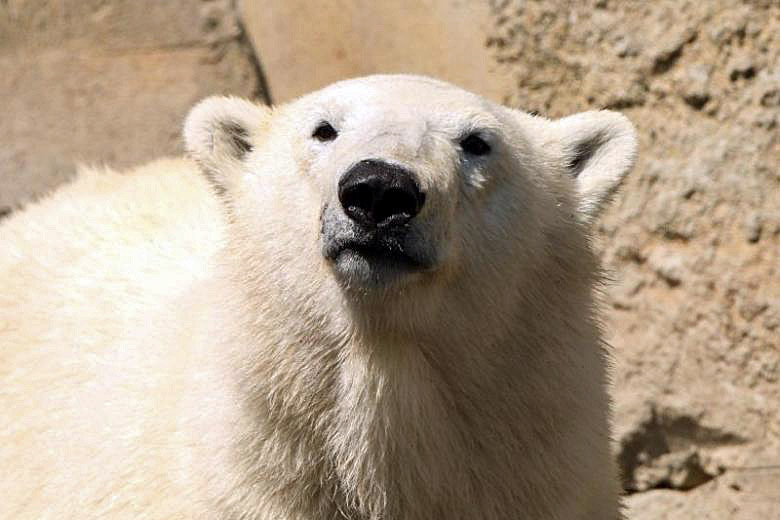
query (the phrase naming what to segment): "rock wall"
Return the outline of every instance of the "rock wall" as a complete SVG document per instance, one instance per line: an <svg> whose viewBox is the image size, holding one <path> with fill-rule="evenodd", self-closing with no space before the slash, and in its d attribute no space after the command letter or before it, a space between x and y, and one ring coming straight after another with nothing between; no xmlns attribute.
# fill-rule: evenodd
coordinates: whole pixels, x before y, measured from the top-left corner
<svg viewBox="0 0 780 520"><path fill-rule="evenodd" d="M0 94L3 111L0 127L0 214L51 188L74 173L74 161L126 167L152 157L181 153L180 127L191 104L212 93L229 93L249 97L263 96L262 87L250 46L244 41L233 4L225 0L1 0L0 5Z"/></svg>
<svg viewBox="0 0 780 520"><path fill-rule="evenodd" d="M245 0L240 3L248 34L258 50L273 100L283 102L341 79L377 73L408 73L429 75L452 82L496 100L512 85L496 72L499 67L491 57L491 50L484 45L485 35L491 24L489 4L482 2L428 0L418 1L334 0L281 0L262 2Z"/></svg>
<svg viewBox="0 0 780 520"><path fill-rule="evenodd" d="M178 151L179 127L187 108L200 97L219 92L263 98L266 81L274 101L286 100L340 78L375 72L416 72L442 77L500 101L553 117L581 110L604 107L624 111L638 126L641 144L640 161L611 210L599 223L598 246L612 279L604 294L608 329L615 356L616 448L624 476L629 518L636 519L780 518L780 128L780 4L775 0L661 0L650 2L611 0L494 0L484 3L450 0L380 3L361 0L241 2L238 7L226 0L104 1L0 0L0 69L0 98L9 103L0 130L6 146L0 152L0 210L53 185L73 170L72 158L123 165Z"/></svg>

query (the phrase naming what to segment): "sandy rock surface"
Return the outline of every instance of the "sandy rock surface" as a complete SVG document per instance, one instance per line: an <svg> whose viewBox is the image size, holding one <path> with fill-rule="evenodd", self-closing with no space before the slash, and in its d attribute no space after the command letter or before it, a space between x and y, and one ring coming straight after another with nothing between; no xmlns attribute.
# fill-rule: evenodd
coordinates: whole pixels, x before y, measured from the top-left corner
<svg viewBox="0 0 780 520"><path fill-rule="evenodd" d="M0 2L0 98L4 112L0 124L0 213L46 191L73 174L75 161L126 167L158 156L181 153L180 128L184 117L193 103L211 93L230 93L252 98L262 94L250 46L243 43L236 13L230 1L172 0L10 0Z"/></svg>
<svg viewBox="0 0 780 520"><path fill-rule="evenodd" d="M485 46L485 35L491 24L490 7L484 2L428 0L423 1L329 0L276 0L268 2L243 0L239 3L248 33L257 50L274 102L283 102L346 78L378 73L408 73L429 75L455 83L489 98L499 100L510 86L507 75L502 74L502 67L491 58L491 50Z"/></svg>
<svg viewBox="0 0 780 520"><path fill-rule="evenodd" d="M179 127L188 107L199 98L218 91L259 98L267 81L273 101L284 101L338 79L367 73L404 71L437 75L502 102L554 117L597 107L624 111L640 129L640 162L599 227L597 243L612 281L605 290L606 323L615 356L616 445L631 519L780 519L780 3L774 0L659 0L651 3L610 0L493 0L481 5L455 0L430 0L407 5L349 0L318 2L275 0L269 2L189 1L10 0L0 3L0 97L8 107L0 125L0 211L59 182L73 170L73 159L128 165L179 150ZM248 38L242 37L236 12L242 15ZM252 42L259 60L256 65L246 43Z"/></svg>

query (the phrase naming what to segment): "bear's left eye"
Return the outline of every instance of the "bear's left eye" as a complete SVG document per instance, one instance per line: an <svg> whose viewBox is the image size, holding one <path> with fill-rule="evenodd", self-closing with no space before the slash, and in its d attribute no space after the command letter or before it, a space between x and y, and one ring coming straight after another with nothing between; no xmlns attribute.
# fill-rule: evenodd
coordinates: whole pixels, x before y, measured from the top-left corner
<svg viewBox="0 0 780 520"><path fill-rule="evenodd" d="M470 134L460 141L460 145L464 152L470 155L480 156L487 155L491 150L490 145L481 137L475 133Z"/></svg>
<svg viewBox="0 0 780 520"><path fill-rule="evenodd" d="M325 121L321 121L317 126L313 132L312 137L318 140L323 142L330 141L334 140L338 135L338 133L329 122Z"/></svg>

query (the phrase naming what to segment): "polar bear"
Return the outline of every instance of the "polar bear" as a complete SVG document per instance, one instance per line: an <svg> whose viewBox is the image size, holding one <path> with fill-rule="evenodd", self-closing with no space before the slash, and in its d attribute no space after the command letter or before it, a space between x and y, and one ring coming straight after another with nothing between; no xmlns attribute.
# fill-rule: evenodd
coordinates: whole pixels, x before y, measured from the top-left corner
<svg viewBox="0 0 780 520"><path fill-rule="evenodd" d="M161 160L132 171L85 170L74 182L6 220L0 228L0 518L250 518L267 520L620 519L616 471L610 451L607 359L596 310L599 269L588 242L592 222L632 166L637 145L633 126L621 115L607 111L588 112L553 121L501 106L445 83L424 77L389 75L343 81L280 107L268 108L235 98L210 98L195 106L186 120L184 135L190 158Z"/></svg>

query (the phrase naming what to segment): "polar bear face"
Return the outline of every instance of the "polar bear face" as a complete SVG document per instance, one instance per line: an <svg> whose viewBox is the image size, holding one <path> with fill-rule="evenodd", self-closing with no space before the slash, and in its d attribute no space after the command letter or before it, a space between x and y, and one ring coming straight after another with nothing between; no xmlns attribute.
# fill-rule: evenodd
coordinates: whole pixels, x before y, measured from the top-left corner
<svg viewBox="0 0 780 520"><path fill-rule="evenodd" d="M185 125L185 142L224 200L243 250L253 250L257 264L290 282L305 279L317 286L326 276L342 288L366 294L376 290L385 294L387 289L471 284L490 286L491 295L502 292L497 287L514 287L528 276L555 276L545 272L550 250L563 250L573 258L582 253L586 228L632 166L636 145L633 128L625 118L613 112L588 112L553 122L495 104L448 84L426 78L407 76L375 76L341 82L281 107L268 109L234 98L209 98L194 108Z"/></svg>

